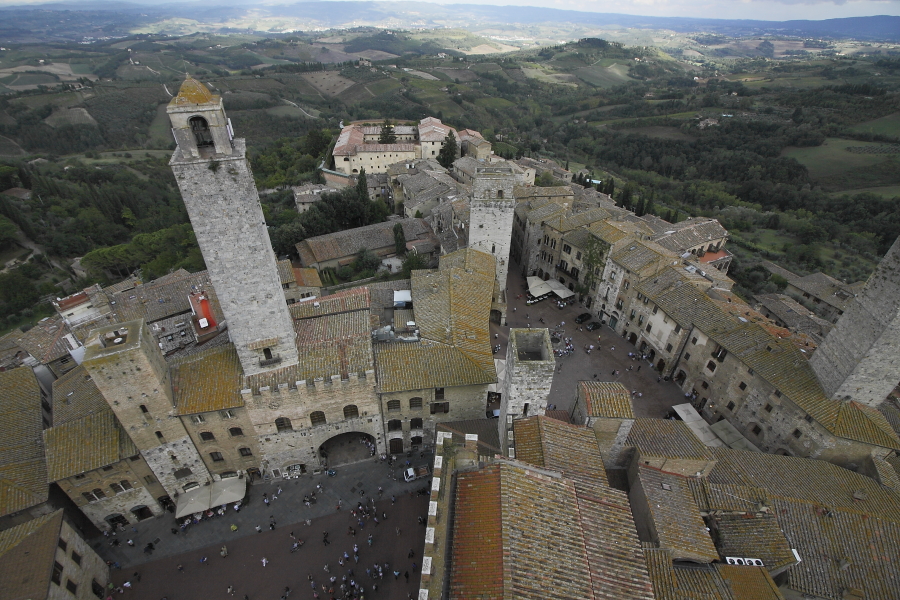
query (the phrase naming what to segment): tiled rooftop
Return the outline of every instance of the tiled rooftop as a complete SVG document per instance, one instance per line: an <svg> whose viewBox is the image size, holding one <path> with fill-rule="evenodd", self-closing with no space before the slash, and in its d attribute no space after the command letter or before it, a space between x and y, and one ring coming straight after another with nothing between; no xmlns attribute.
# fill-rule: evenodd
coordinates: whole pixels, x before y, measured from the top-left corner
<svg viewBox="0 0 900 600"><path fill-rule="evenodd" d="M72 348L72 344L67 341L65 336L72 333L61 317L55 316L43 319L26 332L18 335L16 339L16 343L44 365L67 355Z"/></svg>
<svg viewBox="0 0 900 600"><path fill-rule="evenodd" d="M0 517L44 502L48 498L47 470L42 435L41 394L35 375L29 367L21 367L0 373Z"/></svg>
<svg viewBox="0 0 900 600"><path fill-rule="evenodd" d="M634 419L630 393L622 383L613 382L579 381L577 394L583 399L588 416L597 417Z"/></svg>
<svg viewBox="0 0 900 600"><path fill-rule="evenodd" d="M363 249L374 250L393 247L395 243L393 230L397 222L401 225L407 242L419 239L434 239L434 234L424 219L415 219L411 218L374 224L305 239L296 245L303 265L307 267L322 262L354 255Z"/></svg>
<svg viewBox="0 0 900 600"><path fill-rule="evenodd" d="M79 366L54 381L52 388L53 404L53 425L56 426L76 420L93 413L110 408L87 371L83 366Z"/></svg>
<svg viewBox="0 0 900 600"><path fill-rule="evenodd" d="M640 507L640 511L649 515L658 539L660 548L672 550L675 559L690 560L700 562L710 562L718 560L719 556L693 497L688 478L678 475L664 472L645 465L638 465L638 477L647 502L646 507Z"/></svg>
<svg viewBox="0 0 900 600"><path fill-rule="evenodd" d="M52 571L63 518L63 510L58 510L52 513L41 516L22 524L0 532L0 581L2 585L0 592L0 598L7 600L31 598L50 598L50 575Z"/></svg>
<svg viewBox="0 0 900 600"><path fill-rule="evenodd" d="M47 429L43 433L47 459L48 481L52 482L100 468L137 454L138 450L127 433L123 430L111 409L107 405L105 409L69 422Z"/></svg>
<svg viewBox="0 0 900 600"><path fill-rule="evenodd" d="M774 515L759 516L741 515L717 515L713 517L715 525L717 547L722 557L743 557L761 559L767 571L774 572L797 562L791 550L791 546L782 531L779 522Z"/></svg>
<svg viewBox="0 0 900 600"><path fill-rule="evenodd" d="M683 421L647 418L636 418L625 442L627 446L634 446L638 448L642 456L685 459L709 461L714 459L710 449L698 439Z"/></svg>
<svg viewBox="0 0 900 600"><path fill-rule="evenodd" d="M177 414L186 415L238 407L244 404L240 393L242 377L242 371L236 350L232 343L209 349L173 363L170 369L173 394L174 394Z"/></svg>

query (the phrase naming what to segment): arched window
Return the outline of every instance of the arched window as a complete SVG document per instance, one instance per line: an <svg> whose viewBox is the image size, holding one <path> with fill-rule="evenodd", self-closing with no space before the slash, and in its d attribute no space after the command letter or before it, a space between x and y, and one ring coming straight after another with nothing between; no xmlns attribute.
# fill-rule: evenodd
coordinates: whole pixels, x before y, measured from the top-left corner
<svg viewBox="0 0 900 600"><path fill-rule="evenodd" d="M410 428L413 429L421 429L423 426L423 419L421 418L414 418L410 420Z"/></svg>
<svg viewBox="0 0 900 600"><path fill-rule="evenodd" d="M402 422L398 419L394 419L389 421L388 426L388 431L402 431Z"/></svg>
<svg viewBox="0 0 900 600"><path fill-rule="evenodd" d="M289 418L283 417L278 417L275 421L276 428L278 432L293 431L291 422Z"/></svg>
<svg viewBox="0 0 900 600"><path fill-rule="evenodd" d="M310 414L310 419L312 426L322 425L326 424L326 418L324 412L320 411L315 411Z"/></svg>
<svg viewBox="0 0 900 600"><path fill-rule="evenodd" d="M233 437L238 437L243 436L242 428L238 427L233 427L229 429L229 434Z"/></svg>
<svg viewBox="0 0 900 600"><path fill-rule="evenodd" d="M414 410L422 408L423 404L423 399L420 397L414 397L409 399L409 408Z"/></svg>
<svg viewBox="0 0 900 600"><path fill-rule="evenodd" d="M502 190L498 190L497 193L497 198L502 199L504 198L504 191Z"/></svg>
<svg viewBox="0 0 900 600"><path fill-rule="evenodd" d="M388 411L398 411L401 409L399 400L388 400L387 405L387 407Z"/></svg>
<svg viewBox="0 0 900 600"><path fill-rule="evenodd" d="M208 147L214 145L207 121L203 117L195 116L189 120L190 127L195 139L198 148L201 147Z"/></svg>
<svg viewBox="0 0 900 600"><path fill-rule="evenodd" d="M215 440L215 436L212 432L204 431L205 432L200 432L200 436L201 440L206 441L211 441Z"/></svg>
<svg viewBox="0 0 900 600"><path fill-rule="evenodd" d="M348 405L343 408L344 418L355 418L359 416L359 412L356 405Z"/></svg>

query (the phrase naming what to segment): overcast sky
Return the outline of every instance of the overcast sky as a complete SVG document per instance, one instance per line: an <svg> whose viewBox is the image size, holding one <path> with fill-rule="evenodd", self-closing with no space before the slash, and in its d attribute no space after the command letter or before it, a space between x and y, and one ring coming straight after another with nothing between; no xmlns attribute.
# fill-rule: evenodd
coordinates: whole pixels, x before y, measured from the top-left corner
<svg viewBox="0 0 900 600"><path fill-rule="evenodd" d="M459 0L438 2L442 4L470 4L519 5L540 6L570 10L641 15L697 17L732 19L754 19L778 21L796 19L806 19L815 20L844 17L883 15L900 15L900 0ZM244 6L282 4L294 4L294 0L258 0L249 4L244 0L220 0L219 4ZM0 6L47 3L47 0L0 0ZM170 3L174 0L131 0L136 3L157 5Z"/></svg>

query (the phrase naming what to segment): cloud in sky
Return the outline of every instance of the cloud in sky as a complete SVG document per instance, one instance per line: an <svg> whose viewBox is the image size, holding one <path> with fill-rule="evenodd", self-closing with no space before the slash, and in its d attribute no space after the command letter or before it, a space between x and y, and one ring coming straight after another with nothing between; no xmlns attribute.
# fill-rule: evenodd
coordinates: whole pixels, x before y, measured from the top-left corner
<svg viewBox="0 0 900 600"><path fill-rule="evenodd" d="M900 0L441 0L438 4L484 4L518 6L536 6L581 11L653 16L767 20L776 21L800 19L818 20L833 18L881 15L900 15ZM47 3L47 0L0 0L0 6ZM171 4L174 0L124 0L139 4L152 5ZM258 0L253 5L295 4L294 0ZM219 5L249 6L244 0L220 0ZM514 20L513 12L510 20Z"/></svg>

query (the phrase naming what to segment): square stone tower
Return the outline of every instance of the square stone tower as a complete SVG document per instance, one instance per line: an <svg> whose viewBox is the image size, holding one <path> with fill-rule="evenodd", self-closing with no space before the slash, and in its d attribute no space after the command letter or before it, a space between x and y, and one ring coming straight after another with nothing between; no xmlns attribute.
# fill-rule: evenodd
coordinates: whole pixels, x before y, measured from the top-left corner
<svg viewBox="0 0 900 600"><path fill-rule="evenodd" d="M838 400L853 400L872 407L880 404L900 381L900 239L898 239L883 258L860 294L856 297L812 357L810 363L827 395Z"/></svg>
<svg viewBox="0 0 900 600"><path fill-rule="evenodd" d="M545 414L556 365L548 329L510 328L507 350L505 378L501 386L502 393L498 427L501 444L504 454L509 455L509 447L514 444L512 438L513 420Z"/></svg>
<svg viewBox="0 0 900 600"><path fill-rule="evenodd" d="M180 418L176 416L168 368L160 348L144 322L139 320L104 327L91 331L86 341L83 365L161 484L172 499L185 490L211 481L210 475Z"/></svg>
<svg viewBox="0 0 900 600"><path fill-rule="evenodd" d="M298 357L292 321L284 297L275 258L249 163L245 158L245 140L234 138L230 122L226 117L221 97L213 94L199 81L187 78L167 108L177 148L170 161L211 279L219 298L231 339L235 344L244 373L250 375L298 363Z"/></svg>
<svg viewBox="0 0 900 600"><path fill-rule="evenodd" d="M513 220L516 202L514 196L515 174L511 167L492 166L490 167L477 167L473 185L473 198L470 209L469 247L494 255L496 262L495 273L497 285L494 302L503 302L507 279Z"/></svg>

